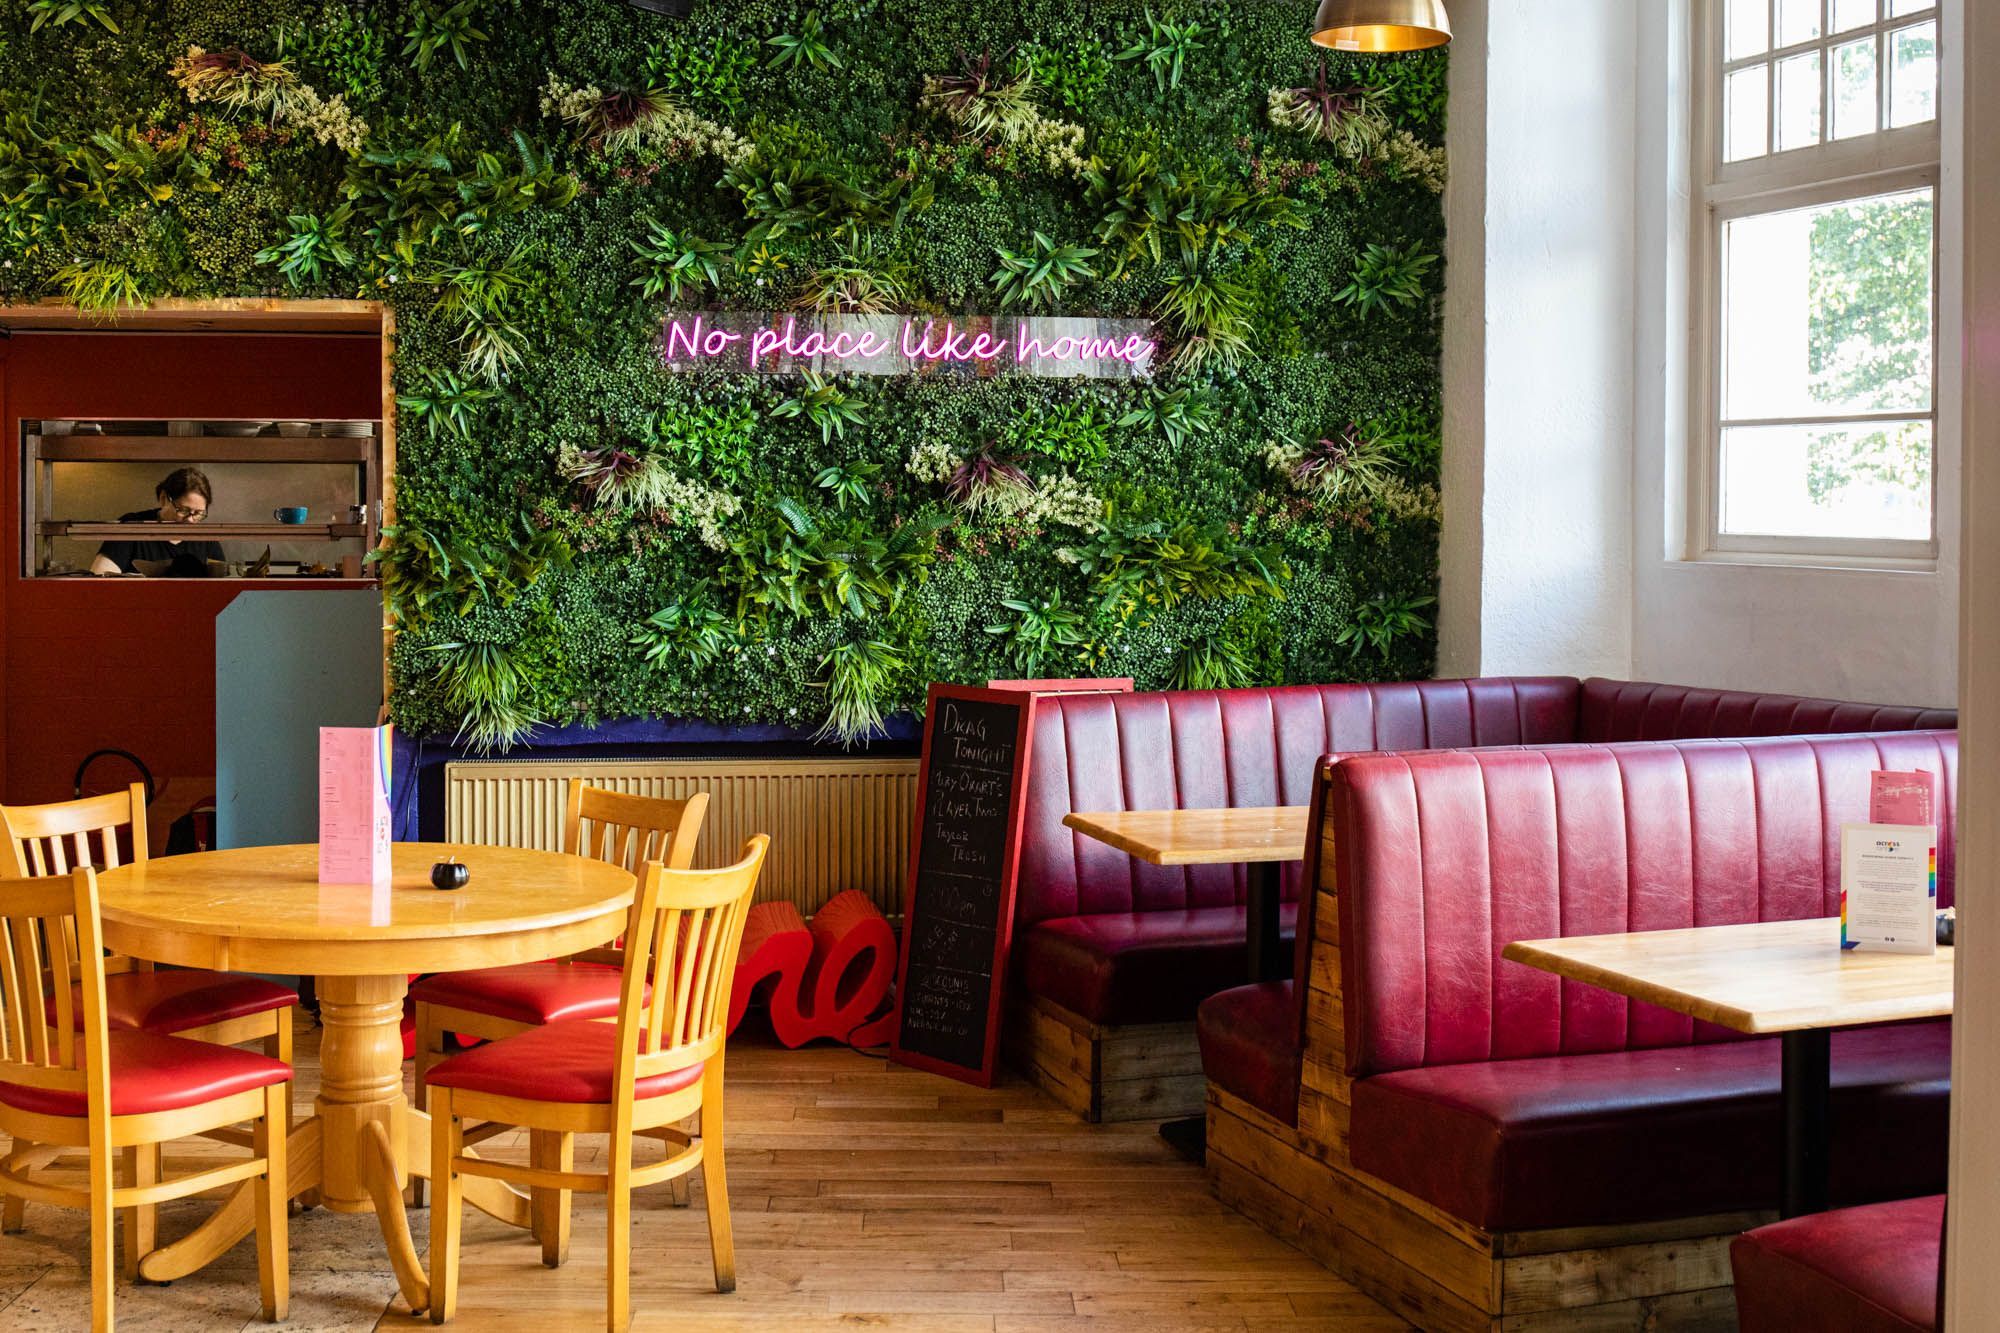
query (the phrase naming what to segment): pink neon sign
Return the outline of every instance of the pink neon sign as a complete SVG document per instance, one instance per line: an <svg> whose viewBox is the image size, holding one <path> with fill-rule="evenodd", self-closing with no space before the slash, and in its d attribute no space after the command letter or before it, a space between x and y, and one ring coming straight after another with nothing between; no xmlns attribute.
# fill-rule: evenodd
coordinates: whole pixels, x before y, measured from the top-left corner
<svg viewBox="0 0 2000 1333"><path fill-rule="evenodd" d="M1158 348L1146 321L998 316L944 317L770 315L761 313L707 312L668 315L661 339L662 356L669 365L730 364L747 371L774 372L801 369L881 374L948 368L984 375L1014 369L1037 375L1123 377L1147 374Z"/></svg>

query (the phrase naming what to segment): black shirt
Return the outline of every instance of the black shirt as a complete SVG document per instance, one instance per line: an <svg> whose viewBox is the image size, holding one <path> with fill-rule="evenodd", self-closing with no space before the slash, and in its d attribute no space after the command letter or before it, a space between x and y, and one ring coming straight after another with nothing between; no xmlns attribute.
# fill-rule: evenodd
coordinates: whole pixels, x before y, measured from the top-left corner
<svg viewBox="0 0 2000 1333"><path fill-rule="evenodd" d="M171 567L167 572L168 577L205 577L209 574L207 560L224 560L223 548L216 542L185 540L177 543L160 540L104 541L98 553L114 562L123 573L137 573L135 562L140 560L169 563ZM150 509L121 515L119 523L159 522L158 510Z"/></svg>

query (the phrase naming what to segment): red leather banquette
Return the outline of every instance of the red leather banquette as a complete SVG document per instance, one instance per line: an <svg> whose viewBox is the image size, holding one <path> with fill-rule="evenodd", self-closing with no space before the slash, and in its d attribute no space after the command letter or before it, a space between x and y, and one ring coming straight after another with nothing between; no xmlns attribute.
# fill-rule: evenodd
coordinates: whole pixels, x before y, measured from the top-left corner
<svg viewBox="0 0 2000 1333"><path fill-rule="evenodd" d="M1352 1166L1490 1232L1614 1224L1768 1208L1777 1200L1780 1122L1778 1042L1753 1040L1500 959L1514 939L1826 916L1838 912L1838 826L1866 819L1872 771L1922 768L1940 775L1939 899L1952 902L1955 731L1350 756L1329 769L1322 800L1335 862L1346 1073L1353 1081L1348 1145ZM1949 1076L1948 1022L1838 1032L1833 1041L1835 1199L1869 1201L1942 1189ZM1263 1046L1247 1035L1245 1014L1289 1000L1289 984L1219 995L1202 1009L1201 1036L1210 1080L1273 1113L1296 1108L1299 1044L1292 1026ZM1269 1106L1279 1058L1289 1058L1291 1108Z"/></svg>
<svg viewBox="0 0 2000 1333"><path fill-rule="evenodd" d="M1046 698L1037 709L1015 918L1015 985L1096 1025L1146 1024L1187 1020L1205 996L1245 980L1243 870L1232 866L1165 868L1148 865L1062 826L1071 811L1306 804L1320 756L1338 752L1939 728L1956 726L1954 712L1594 679L1524 677ZM1301 867L1283 870L1283 935L1292 939Z"/></svg>

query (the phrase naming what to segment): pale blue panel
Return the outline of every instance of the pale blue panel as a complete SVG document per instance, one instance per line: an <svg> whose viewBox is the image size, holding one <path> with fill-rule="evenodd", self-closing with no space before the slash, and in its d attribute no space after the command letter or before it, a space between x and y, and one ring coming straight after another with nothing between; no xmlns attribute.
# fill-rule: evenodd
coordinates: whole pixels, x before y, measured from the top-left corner
<svg viewBox="0 0 2000 1333"><path fill-rule="evenodd" d="M216 619L216 846L223 848L317 841L317 795L318 729L322 726L374 726L382 700L382 609L379 593L369 589L301 589L242 592Z"/></svg>

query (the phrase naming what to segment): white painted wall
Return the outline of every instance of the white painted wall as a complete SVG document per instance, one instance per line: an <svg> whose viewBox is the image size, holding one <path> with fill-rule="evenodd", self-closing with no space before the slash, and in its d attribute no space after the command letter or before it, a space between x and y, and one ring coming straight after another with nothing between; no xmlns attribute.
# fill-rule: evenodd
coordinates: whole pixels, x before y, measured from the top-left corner
<svg viewBox="0 0 2000 1333"><path fill-rule="evenodd" d="M1455 0L1449 147L1453 177L1446 196L1448 284L1445 344L1445 514L1441 553L1440 674L1629 674L1632 638L1630 513L1634 304L1636 103L1632 75L1639 7L1585 0Z"/></svg>
<svg viewBox="0 0 2000 1333"><path fill-rule="evenodd" d="M1440 676L1558 671L1923 704L1949 704L1956 696L1958 513L1942 504L1936 570L1899 572L1687 561L1682 487L1687 434L1689 151L1686 110L1688 0L1632 7L1581 0L1454 0L1444 362L1445 517L1441 541ZM1948 87L1941 225L1940 328L1954 328L1958 311L1956 109ZM1959 494L1958 354L1946 339L1940 349L1939 495Z"/></svg>
<svg viewBox="0 0 2000 1333"><path fill-rule="evenodd" d="M1687 0L1636 7L1638 118L1636 303L1632 512L1632 674L1638 678L1728 688L1781 691L1890 702L1948 706L1956 696L1959 519L1952 497L1959 495L1958 352L1948 336L1940 340L1939 560L1935 571L1882 571L1687 560L1683 484L1689 427L1687 250L1690 215ZM1938 212L1941 254L1939 328L1952 330L1958 323L1959 255L1956 83L1958 45L1945 44L1944 165Z"/></svg>

